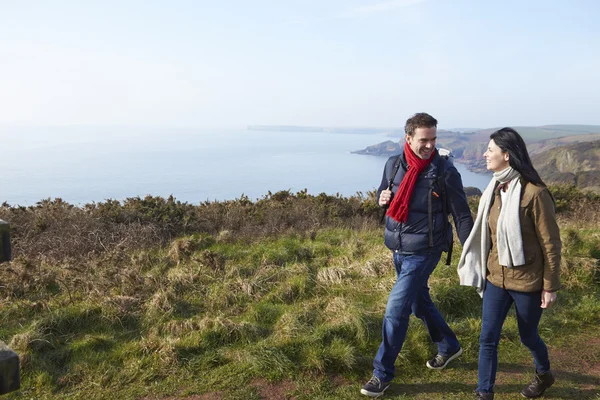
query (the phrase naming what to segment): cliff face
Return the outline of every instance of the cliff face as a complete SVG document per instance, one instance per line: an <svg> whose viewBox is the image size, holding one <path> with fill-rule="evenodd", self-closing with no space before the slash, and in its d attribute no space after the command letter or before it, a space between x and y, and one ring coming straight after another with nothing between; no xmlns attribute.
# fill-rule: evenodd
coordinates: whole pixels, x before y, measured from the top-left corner
<svg viewBox="0 0 600 400"><path fill-rule="evenodd" d="M479 140L467 144L462 153L462 157L457 161L461 163L466 165L469 170L473 172L484 173L488 172L485 161L483 155L487 148L489 140Z"/></svg>
<svg viewBox="0 0 600 400"><path fill-rule="evenodd" d="M593 191L600 194L600 140L590 142L576 143L571 145L554 148L532 156L532 161L542 178L547 183L567 183L576 185L578 188Z"/></svg>

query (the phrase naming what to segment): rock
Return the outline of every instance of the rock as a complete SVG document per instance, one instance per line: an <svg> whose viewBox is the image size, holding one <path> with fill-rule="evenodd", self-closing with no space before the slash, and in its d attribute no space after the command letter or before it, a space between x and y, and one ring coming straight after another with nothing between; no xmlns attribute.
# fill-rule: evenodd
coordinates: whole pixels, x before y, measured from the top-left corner
<svg viewBox="0 0 600 400"><path fill-rule="evenodd" d="M479 188L475 187L467 186L469 187L464 187L464 191L466 196L480 196L482 195L482 191Z"/></svg>
<svg viewBox="0 0 600 400"><path fill-rule="evenodd" d="M20 373L19 358L17 354L7 346L4 342L0 341L0 395L8 393L20 389Z"/></svg>
<svg viewBox="0 0 600 400"><path fill-rule="evenodd" d="M11 249L10 230L10 226L7 222L0 219L0 262L9 261L11 260Z"/></svg>

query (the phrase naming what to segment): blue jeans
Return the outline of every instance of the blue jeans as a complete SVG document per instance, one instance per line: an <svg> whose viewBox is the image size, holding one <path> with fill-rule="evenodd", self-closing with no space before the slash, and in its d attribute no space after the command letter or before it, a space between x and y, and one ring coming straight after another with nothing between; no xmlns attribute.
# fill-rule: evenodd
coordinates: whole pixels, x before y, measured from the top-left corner
<svg viewBox="0 0 600 400"><path fill-rule="evenodd" d="M441 252L406 255L394 253L394 263L397 275L397 280L389 296L382 326L382 341L373 363L374 367L374 375L383 381L389 381L393 379L395 370L395 362L405 340L411 313L424 322L427 328L432 341L437 345L439 354L448 355L455 353L460 347L458 340L433 303L429 294L428 279L435 268L441 256Z"/></svg>
<svg viewBox="0 0 600 400"><path fill-rule="evenodd" d="M528 293L503 289L498 287L487 281L483 297L482 326L480 337L480 345L477 392L493 392L497 368L497 350L503 324L511 305L515 304L517 322L521 342L527 347L533 356L535 366L538 373L547 373L550 369L547 347L538 334L538 326L542 314L541 301L541 291Z"/></svg>

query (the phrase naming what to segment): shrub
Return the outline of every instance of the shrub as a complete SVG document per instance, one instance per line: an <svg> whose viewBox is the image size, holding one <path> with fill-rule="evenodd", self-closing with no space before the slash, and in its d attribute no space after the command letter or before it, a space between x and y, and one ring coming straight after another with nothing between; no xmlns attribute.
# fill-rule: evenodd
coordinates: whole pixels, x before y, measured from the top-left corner
<svg viewBox="0 0 600 400"><path fill-rule="evenodd" d="M308 195L305 190L294 194L289 191L270 193L255 202L250 201L245 195L232 201L209 202L193 205L178 201L171 196L167 198L152 196L128 198L122 202L111 199L78 207L69 204L60 199L45 199L30 207L12 206L5 203L0 207L0 218L10 222L12 227L13 253L15 257L23 256L29 260L47 260L55 262L66 259L87 259L105 255L112 257L113 261L134 250L145 249L172 244L174 261L181 262L180 255L209 247L216 241L228 241L239 240L254 241L261 238L289 233L306 234L314 239L316 230L328 227L362 228L377 226L380 209L375 204L374 193L370 193L365 199L361 193L351 197L333 196L322 193L316 196ZM296 251L297 260L303 260L312 257L305 247Z"/></svg>

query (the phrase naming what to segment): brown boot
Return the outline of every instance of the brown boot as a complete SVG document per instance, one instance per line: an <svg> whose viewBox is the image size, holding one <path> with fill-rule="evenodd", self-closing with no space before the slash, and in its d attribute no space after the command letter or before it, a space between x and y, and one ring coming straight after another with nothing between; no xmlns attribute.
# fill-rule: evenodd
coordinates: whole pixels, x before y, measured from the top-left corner
<svg viewBox="0 0 600 400"><path fill-rule="evenodd" d="M541 396L547 388L548 389L555 381L555 379L550 371L543 374L538 374L536 370L536 372L533 381L523 389L521 393L523 397L530 398L536 398Z"/></svg>

